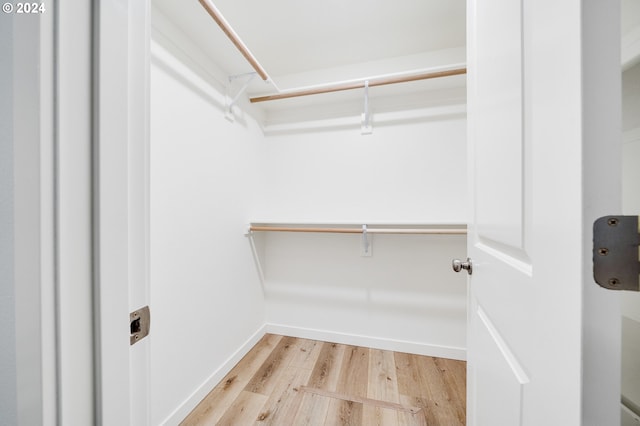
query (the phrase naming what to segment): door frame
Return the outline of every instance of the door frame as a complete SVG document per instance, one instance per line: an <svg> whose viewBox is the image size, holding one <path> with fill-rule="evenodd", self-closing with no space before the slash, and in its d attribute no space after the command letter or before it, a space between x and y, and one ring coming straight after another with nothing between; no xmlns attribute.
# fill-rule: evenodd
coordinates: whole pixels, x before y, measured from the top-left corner
<svg viewBox="0 0 640 426"><path fill-rule="evenodd" d="M132 110L126 109L136 103L123 104L123 99L131 99L126 87L146 87L148 78L132 69L132 57L126 53L133 44L140 46L135 37L146 37L148 44L148 33L131 31L136 27L135 16L121 12L128 9L126 0L110 0L101 3L97 24L99 28L99 97L99 131L96 136L100 154L97 160L96 210L100 220L97 231L101 236L96 247L99 259L97 314L101 339L97 356L100 361L97 376L101 405L99 419L106 423L129 424L129 418L123 414L131 411L131 392L128 386L132 377L128 345L124 348L122 330L129 307L126 301L134 284L128 285L129 256L125 255L130 248L130 235L125 232L130 216L128 192L135 184L124 170L131 170L131 158L126 141L131 137L129 124L140 117ZM608 339L610 330L591 320L587 313L602 304L602 290L594 286L590 279L590 239L585 237L583 247L583 284L584 288L583 299L575 302L583 305L583 347L589 349L583 365L582 402L582 419L588 424L598 424L601 413L610 413L614 403L617 409L617 397L607 397L607 410L601 410L603 389L615 387L616 380L597 368L603 356L615 355L617 349L598 345L598 339ZM610 49L610 45L619 46L619 35L613 36L610 30L603 39L600 29L604 17L619 19L619 9L587 2L576 8L581 14L572 18L581 19L582 68L583 87L597 87L601 71L610 72L602 64L602 54L612 55L619 64L619 49ZM604 156L612 157L618 155L602 141L615 130L610 119L606 130L600 127L602 111L594 104L583 98L583 136L585 171L583 178L586 186L595 185L601 174L585 172L597 169L597 161ZM615 200L615 194L598 194L598 205L585 211L582 219L584 236L591 235L591 225L596 216L607 214L607 199ZM147 58L149 53L147 44L142 54ZM124 27L130 30L126 33L115 30ZM610 296L606 303L617 303ZM144 0L145 6L149 8L149 0ZM604 381L608 387L599 386ZM603 43L608 49L602 49Z"/></svg>
<svg viewBox="0 0 640 426"><path fill-rule="evenodd" d="M56 326L55 225L54 221L55 197L53 182L55 167L53 105L55 83L53 78L54 56L53 36L55 27L54 13L45 14L39 19L24 19L9 12L0 14L1 52L0 75L3 98L0 103L0 220L0 311L2 316L0 330L3 348L0 358L0 423L15 424L54 424L57 416L59 378L56 362Z"/></svg>
<svg viewBox="0 0 640 426"><path fill-rule="evenodd" d="M97 102L94 106L94 132L93 158L76 165L80 168L89 165L94 177L93 198L85 193L78 195L78 202L92 205L93 212L79 213L85 217L98 219L93 231L58 230L57 245L66 234L85 241L94 231L98 237L94 241L95 300L78 305L55 302L59 317L77 318L77 308L94 313L96 320L95 356L96 424L131 424L130 351L127 335L130 289L137 284L130 283L128 251L130 247L128 227L129 216L130 162L128 143L132 136L129 124L137 116L130 113L131 99L128 87L146 87L148 79L128 68L131 64L130 46L143 35L135 30L137 24L148 25L149 0L142 1L148 14L130 14L127 0L107 0L94 3L93 17L78 17L78 21L85 30L93 25L96 43L91 50L94 60L94 77L97 81ZM57 377L46 376L48 385L39 384L39 389L47 389L37 408L39 415L50 418L53 397L59 410L65 395L61 391L65 372L60 370L60 365L69 356L59 349L66 344L86 349L94 343L89 336L75 340L43 325L53 319L52 306L54 295L50 293L37 315L42 321L37 327L47 341L46 347L14 347L19 358L36 355L39 361L53 359L51 338L58 341L58 360ZM43 233L54 233L55 226L47 221L55 215L51 206L52 189L43 189L40 181L30 186L14 186L18 190L37 197L42 209L32 223L42 226ZM586 359L583 386L583 420L590 420L600 401L596 394L598 378L589 373L588 363L598 361ZM41 161L36 166L42 176L49 176L55 164L53 152L48 152L42 143L46 139L38 139L42 145L25 157ZM598 132L589 134L597 121L585 119L585 144L592 148L586 165L592 164L605 145ZM590 30L603 11L591 11L583 23L583 46L600 42ZM584 85L598 81L597 68L588 69L595 59L584 49L585 55L582 69L586 71ZM43 238L34 242L36 250L44 255L43 261L50 261L53 251L47 236L43 234ZM598 291L587 281L584 306L587 313L590 303L598 303ZM41 291L52 278L60 288L60 277L54 272L45 270L36 290ZM606 212L591 210L584 214L584 236L590 235L590 223L594 217ZM75 383L76 388L93 395L93 389L85 383ZM40 23L39 34L49 25L59 25L59 21L53 24L49 17ZM80 404L73 404L68 413L83 416ZM44 82L50 68L44 67L35 78ZM585 238L583 259L590 259L588 238ZM36 100L38 108L47 108L45 96ZM15 300L16 318L26 314ZM587 321L583 325L584 330L599 327ZM585 116L592 117L596 112L586 107ZM589 276L590 265L584 264L584 276ZM57 397L51 389L51 382L57 383ZM78 373L67 376L72 381L79 379ZM45 46L45 40L30 39ZM22 375L23 370L18 365L17 374ZM14 168L21 164L14 160ZM26 212L23 207L15 212ZM143 54L148 56L148 46ZM82 422L82 416L74 420ZM57 3L56 8L65 7Z"/></svg>
<svg viewBox="0 0 640 426"><path fill-rule="evenodd" d="M94 255L94 306L95 334L100 337L95 341L96 379L96 418L98 424L112 425L149 424L149 350L151 335L131 346L129 340L129 312L149 304L148 253L148 229L149 85L150 1L105 0L94 4L94 120L93 171Z"/></svg>
<svg viewBox="0 0 640 426"><path fill-rule="evenodd" d="M147 253L145 228L148 199L138 196L144 191L148 142L148 76L150 1L105 0L100 2L88 0L70 3L61 2L47 3L40 17L1 13L3 39L0 46L4 59L1 70L3 93L8 93L0 107L3 111L2 172L0 210L0 230L13 238L2 239L0 250L8 255L0 261L0 276L13 284L2 290L3 326L0 331L5 348L0 365L2 401L1 418L8 423L56 425L117 424L148 424L148 339L130 348L128 325L131 303L148 304ZM142 232L129 232L132 226ZM128 261L134 251L135 262Z"/></svg>
<svg viewBox="0 0 640 426"><path fill-rule="evenodd" d="M612 424L620 421L621 355L621 313L619 293L601 288L594 282L592 256L593 224L598 217L622 213L622 167L621 77L620 2L581 2L582 54L582 108L583 214L582 333L582 422L586 425ZM609 318L600 314L609 311L617 312L617 318ZM602 165L613 166L612 171ZM611 86L619 89L610 90Z"/></svg>

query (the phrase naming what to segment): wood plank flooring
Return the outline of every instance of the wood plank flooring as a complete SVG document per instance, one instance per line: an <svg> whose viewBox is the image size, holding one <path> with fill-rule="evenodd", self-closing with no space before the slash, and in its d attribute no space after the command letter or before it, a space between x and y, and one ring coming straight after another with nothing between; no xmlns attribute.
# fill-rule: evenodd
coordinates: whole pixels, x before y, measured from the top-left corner
<svg viewBox="0 0 640 426"><path fill-rule="evenodd" d="M292 426L302 425L425 426L457 426L465 424L466 396L466 362L459 361L267 334L256 345L223 379L180 425L186 426L195 425L215 425L234 426L257 425Z"/></svg>

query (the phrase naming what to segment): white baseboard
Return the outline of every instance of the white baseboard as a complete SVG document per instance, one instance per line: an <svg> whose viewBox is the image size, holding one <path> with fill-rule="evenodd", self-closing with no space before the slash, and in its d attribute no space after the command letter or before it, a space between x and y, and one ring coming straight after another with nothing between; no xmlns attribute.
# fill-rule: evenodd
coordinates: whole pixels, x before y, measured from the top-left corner
<svg viewBox="0 0 640 426"><path fill-rule="evenodd" d="M459 360L466 360L466 348L432 345L422 343L390 339L359 335L334 332L330 331L289 326L287 325L266 323L264 332L282 335L345 344L354 345L379 349L452 359Z"/></svg>
<svg viewBox="0 0 640 426"><path fill-rule="evenodd" d="M625 406L626 405L621 404L621 426L640 426L640 418L632 411Z"/></svg>
<svg viewBox="0 0 640 426"><path fill-rule="evenodd" d="M206 396L224 377L258 342L266 333L266 325L263 325L210 376L177 408L160 424L170 426L177 425L186 418L186 417Z"/></svg>

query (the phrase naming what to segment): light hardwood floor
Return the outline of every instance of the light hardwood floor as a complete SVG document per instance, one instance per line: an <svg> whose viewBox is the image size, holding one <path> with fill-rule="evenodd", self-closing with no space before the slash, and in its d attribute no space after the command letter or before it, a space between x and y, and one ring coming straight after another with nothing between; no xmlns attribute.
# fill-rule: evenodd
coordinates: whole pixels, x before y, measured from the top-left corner
<svg viewBox="0 0 640 426"><path fill-rule="evenodd" d="M231 426L262 425L292 426L303 425L379 425L383 426L440 425L465 425L466 363L459 361L267 334L256 345L209 394L180 425L227 425Z"/></svg>

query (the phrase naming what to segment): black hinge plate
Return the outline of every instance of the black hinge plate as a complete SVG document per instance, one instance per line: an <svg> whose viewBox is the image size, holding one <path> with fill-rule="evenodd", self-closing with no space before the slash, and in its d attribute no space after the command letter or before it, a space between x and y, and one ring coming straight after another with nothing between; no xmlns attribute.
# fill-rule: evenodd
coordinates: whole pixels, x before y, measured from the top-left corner
<svg viewBox="0 0 640 426"><path fill-rule="evenodd" d="M593 268L595 281L602 287L606 289L640 291L640 267L639 256L640 236L638 226L638 216L604 216L594 222L593 233Z"/></svg>

